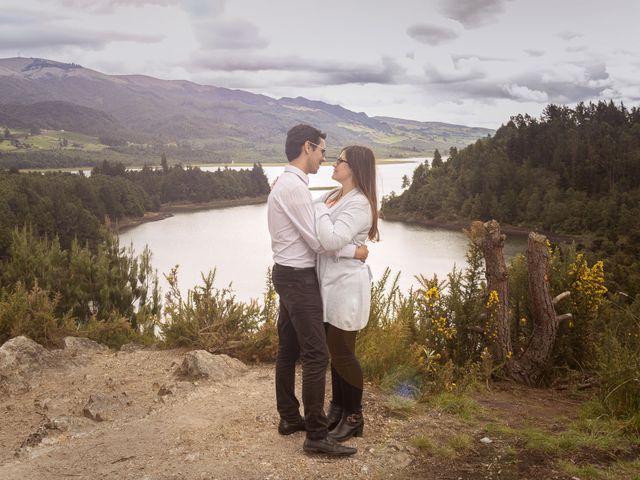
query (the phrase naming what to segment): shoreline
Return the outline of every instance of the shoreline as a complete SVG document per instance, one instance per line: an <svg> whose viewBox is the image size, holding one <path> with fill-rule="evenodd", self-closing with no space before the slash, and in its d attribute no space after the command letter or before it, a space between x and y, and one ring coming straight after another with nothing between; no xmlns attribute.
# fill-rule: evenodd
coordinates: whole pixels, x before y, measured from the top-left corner
<svg viewBox="0 0 640 480"><path fill-rule="evenodd" d="M464 229L468 229L472 220L465 222L458 222L437 220L429 219L410 214L387 214L381 217L383 221L398 222L433 228L440 228L453 231L460 231ZM578 243L586 241L584 237L579 235L557 234L558 233L540 231L535 229L504 224L500 224L501 233L518 237L527 237L530 232L534 231L545 236L551 241L556 242L569 242L574 241Z"/></svg>
<svg viewBox="0 0 640 480"><path fill-rule="evenodd" d="M118 222L116 229L118 233L131 229L145 223L160 221L171 217L177 213L184 213L233 207L262 204L267 202L267 196L259 197L243 197L235 199L223 199L200 203L173 203L163 204L158 212L145 212L144 216L135 218L127 217Z"/></svg>
<svg viewBox="0 0 640 480"><path fill-rule="evenodd" d="M278 162L250 162L218 163L187 163L183 164L183 168L195 168L210 167L223 169L233 167L251 169L255 163L259 163L263 167L275 167L284 166L289 163L285 160ZM86 166L64 167L22 168L18 168L19 173L46 173L53 172L76 173L80 170L84 171L93 169L96 165L84 165ZM430 155L423 157L389 158L375 160L377 165L387 165L413 163L418 160L431 159ZM125 170L141 170L144 166L156 169L161 169L161 164L144 164L142 165L125 165ZM176 166L174 164L169 166Z"/></svg>

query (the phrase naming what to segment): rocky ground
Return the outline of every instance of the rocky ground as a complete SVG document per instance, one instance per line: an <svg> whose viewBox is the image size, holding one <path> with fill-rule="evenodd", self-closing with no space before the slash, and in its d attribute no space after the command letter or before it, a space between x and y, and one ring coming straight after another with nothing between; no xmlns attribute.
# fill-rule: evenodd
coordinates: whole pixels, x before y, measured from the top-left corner
<svg viewBox="0 0 640 480"><path fill-rule="evenodd" d="M84 478L89 479L198 479L417 478L451 479L572 478L556 471L553 464L539 458L511 459L508 464L500 459L505 447L498 439L479 441L487 435L479 425L468 425L455 416L430 408L415 408L387 395L370 385L366 385L365 405L366 419L365 436L347 442L359 450L354 457L336 459L302 453L303 432L285 437L278 435L274 391L274 370L272 365L247 366L229 357L182 350L150 350L129 346L116 353L84 339L67 338L64 350L48 351L26 339L12 340L0 348L0 476L3 480ZM520 419L525 415L544 418L575 413L576 403L558 400L557 395L531 390L485 392L478 400L491 416ZM469 442L462 455L439 454L438 444L462 433ZM416 438L426 439L437 448L422 449Z"/></svg>

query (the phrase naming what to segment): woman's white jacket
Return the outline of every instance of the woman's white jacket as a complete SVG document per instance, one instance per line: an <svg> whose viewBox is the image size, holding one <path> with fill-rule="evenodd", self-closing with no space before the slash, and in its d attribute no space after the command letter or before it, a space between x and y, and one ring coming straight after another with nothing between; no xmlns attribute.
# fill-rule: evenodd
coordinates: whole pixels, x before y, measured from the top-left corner
<svg viewBox="0 0 640 480"><path fill-rule="evenodd" d="M365 327L369 318L371 275L368 265L354 258L337 257L336 252L346 245L352 243L358 245L365 244L372 221L372 214L370 205L365 195L357 189L353 189L332 207L327 207L325 201L331 191L313 201L316 214L316 228L319 242L328 253L318 254L317 270L322 297L324 321L346 331L357 331Z"/></svg>

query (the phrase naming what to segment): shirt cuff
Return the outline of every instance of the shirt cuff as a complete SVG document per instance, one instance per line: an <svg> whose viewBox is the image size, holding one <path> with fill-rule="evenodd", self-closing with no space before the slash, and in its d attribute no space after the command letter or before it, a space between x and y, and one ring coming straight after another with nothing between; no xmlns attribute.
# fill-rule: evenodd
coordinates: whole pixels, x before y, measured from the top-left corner
<svg viewBox="0 0 640 480"><path fill-rule="evenodd" d="M344 247L338 252L338 256L344 258L355 258L355 255L357 247L355 244L349 244Z"/></svg>

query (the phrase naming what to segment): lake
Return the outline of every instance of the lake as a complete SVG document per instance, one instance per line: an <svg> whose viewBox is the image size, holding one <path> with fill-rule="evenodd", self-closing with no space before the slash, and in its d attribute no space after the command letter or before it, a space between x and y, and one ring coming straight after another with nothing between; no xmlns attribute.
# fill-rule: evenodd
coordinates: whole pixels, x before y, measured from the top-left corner
<svg viewBox="0 0 640 480"><path fill-rule="evenodd" d="M153 253L152 263L158 271L163 292L167 292L167 283L163 275L179 264L178 276L180 288L182 292L202 283L200 273L217 268L215 287L222 288L231 285L239 300L261 297L264 292L267 268L273 264L267 227L266 204L176 214L162 221L143 224L121 233L120 240L122 246L132 245L138 254L147 244ZM429 278L435 274L443 280L454 266L464 267L468 240L462 232L379 220L380 242L368 244L370 253L368 260L375 280L379 279L387 266L395 273L400 272L400 287L405 290L418 283L413 276L421 274ZM411 174L422 158L399 164L381 164L377 166L379 198L392 192L401 193L402 176ZM310 175L310 188L316 188L338 185L331 178L333 166L323 165L316 175ZM507 238L505 253L509 257L526 249L526 237ZM263 167L271 183L283 172L284 166ZM314 198L324 191L311 190ZM202 167L203 170L214 170L218 167Z"/></svg>

